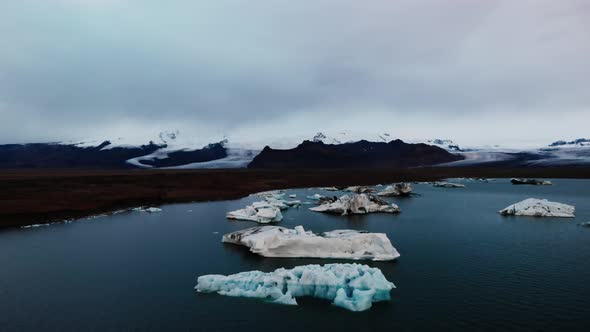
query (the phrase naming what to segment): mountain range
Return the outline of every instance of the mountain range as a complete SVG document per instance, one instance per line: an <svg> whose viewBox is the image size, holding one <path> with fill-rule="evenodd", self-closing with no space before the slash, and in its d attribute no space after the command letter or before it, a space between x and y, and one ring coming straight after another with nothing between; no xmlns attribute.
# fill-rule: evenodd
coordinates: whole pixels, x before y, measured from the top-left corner
<svg viewBox="0 0 590 332"><path fill-rule="evenodd" d="M389 133L357 134L342 132L331 135L320 132L309 139L301 138L284 138L278 141L249 143L234 141L225 137L213 143L200 142L183 137L178 131L160 132L154 139L129 140L124 138L67 142L12 144L0 145L0 168L82 168L105 169L142 168L172 168L181 169L214 168L377 168L412 167L440 165L453 167L472 166L501 167L540 167L560 165L573 165L590 166L590 139L559 140L542 147L531 149L513 149L497 147L478 148L474 147L465 148L449 139L430 139L405 142L394 138Z"/></svg>

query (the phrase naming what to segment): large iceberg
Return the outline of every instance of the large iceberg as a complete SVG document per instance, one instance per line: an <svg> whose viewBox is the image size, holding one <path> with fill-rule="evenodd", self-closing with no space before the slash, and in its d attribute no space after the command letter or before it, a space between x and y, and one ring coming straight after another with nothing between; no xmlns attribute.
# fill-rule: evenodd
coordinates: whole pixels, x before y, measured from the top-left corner
<svg viewBox="0 0 590 332"><path fill-rule="evenodd" d="M250 271L227 276L221 275L206 275L198 277L198 282L195 288L198 292L209 293L214 292L221 295L239 297L257 298L280 304L297 305L296 297L309 296L333 301L334 305L353 311L363 311L371 308L373 302L390 300L390 291L396 286L387 280L379 269L359 264L327 264L322 266L318 265L310 265L298 266L292 269L279 268L273 272Z"/></svg>
<svg viewBox="0 0 590 332"><path fill-rule="evenodd" d="M243 245L250 248L251 252L267 257L329 258L346 259L369 259L377 261L393 260L401 256L392 245L386 234L382 233L368 233L363 231L349 230L336 230L317 235L309 231L305 231L302 226L298 226L293 229L275 226L258 226L223 235L222 242Z"/></svg>
<svg viewBox="0 0 590 332"><path fill-rule="evenodd" d="M567 217L571 218L575 216L575 207L570 205L556 202L552 202L545 199L528 198L520 202L511 205L499 211L500 214L505 215L525 216L544 217Z"/></svg>
<svg viewBox="0 0 590 332"><path fill-rule="evenodd" d="M383 190L377 193L378 196L410 196L413 190L412 185L409 183L398 183L391 186L388 186Z"/></svg>
<svg viewBox="0 0 590 332"><path fill-rule="evenodd" d="M363 214L379 212L388 213L396 213L400 212L400 208L395 204L390 204L387 202L374 196L368 196L364 194L350 196L345 195L331 202L324 202L322 205L315 207L309 209L313 211L345 215L352 214Z"/></svg>

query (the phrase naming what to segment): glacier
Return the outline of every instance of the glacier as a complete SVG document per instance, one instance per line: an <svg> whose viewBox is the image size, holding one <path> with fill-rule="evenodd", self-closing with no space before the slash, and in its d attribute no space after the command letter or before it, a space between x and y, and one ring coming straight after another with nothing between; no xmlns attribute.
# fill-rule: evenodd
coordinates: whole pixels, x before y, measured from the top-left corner
<svg viewBox="0 0 590 332"><path fill-rule="evenodd" d="M390 301L390 292L396 286L387 280L379 269L359 264L327 264L325 265L310 265L298 266L291 269L280 268L272 272L251 271L228 275L204 275L199 277L195 288L198 293L215 293L226 296L256 298L279 304L292 305L297 305L296 297L309 296L322 299L331 300L334 305L353 311L364 311L370 309L373 302Z"/></svg>
<svg viewBox="0 0 590 332"><path fill-rule="evenodd" d="M298 226L293 229L275 226L258 226L223 235L222 242L242 245L250 248L250 252L266 257L327 258L384 261L393 260L401 256L393 246L385 233L369 233L364 231L350 230L336 230L317 235L309 231L305 231L302 226Z"/></svg>
<svg viewBox="0 0 590 332"><path fill-rule="evenodd" d="M575 207L570 205L556 202L552 202L545 199L529 198L509 206L499 211L500 214L505 215L523 216L544 217L562 217L571 218L575 217Z"/></svg>
<svg viewBox="0 0 590 332"><path fill-rule="evenodd" d="M387 202L372 195L368 196L364 194L359 194L351 196L345 195L332 201L324 202L319 206L311 208L309 209L316 212L334 213L343 215L354 214L361 214L381 212L386 213L396 213L400 212L400 208L395 204L390 204Z"/></svg>

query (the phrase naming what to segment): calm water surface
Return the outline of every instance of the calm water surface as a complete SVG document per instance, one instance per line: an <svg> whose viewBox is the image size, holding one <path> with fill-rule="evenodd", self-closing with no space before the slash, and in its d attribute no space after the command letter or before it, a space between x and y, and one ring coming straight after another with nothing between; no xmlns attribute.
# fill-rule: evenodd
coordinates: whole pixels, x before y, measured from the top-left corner
<svg viewBox="0 0 590 332"><path fill-rule="evenodd" d="M415 191L423 196L404 199L390 199L402 208L402 214L343 217L313 213L304 206L286 211L281 226L301 225L316 232L338 229L360 229L387 234L402 256L395 262L367 262L372 266L380 268L388 279L396 284L391 302L376 303L371 310L360 313L349 312L321 300L299 299L299 306L274 305L255 300L196 293L193 289L200 274L229 274L251 270L271 271L278 268L314 263L347 262L332 260L262 258L249 253L246 248L221 244L221 234L257 225L251 222L227 221L224 214L257 199L250 197L235 201L166 205L161 213L128 213L65 224L0 232L0 331L200 330L205 331L289 331L337 329L346 331L473 330L530 330L559 331L590 330L590 228L578 227L578 223L590 220L590 180L553 180L554 186L512 186L505 179L488 183L466 182L466 189L434 188L428 185L415 185ZM528 197L543 198L576 205L576 219L501 217L497 210ZM300 189L287 192L297 194L299 199L323 191Z"/></svg>

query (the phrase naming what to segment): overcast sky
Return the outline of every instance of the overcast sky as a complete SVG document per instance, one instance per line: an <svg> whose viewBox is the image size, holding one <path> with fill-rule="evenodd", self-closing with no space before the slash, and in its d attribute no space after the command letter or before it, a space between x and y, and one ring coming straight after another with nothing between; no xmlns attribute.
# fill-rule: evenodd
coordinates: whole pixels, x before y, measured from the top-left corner
<svg viewBox="0 0 590 332"><path fill-rule="evenodd" d="M183 134L204 137L226 135L240 139L261 139L292 134L311 134L317 131L356 130L370 132L387 132L403 139L440 137L471 144L549 143L560 138L590 137L590 0L419 0L197 0L0 0L0 142L75 140L97 137L153 135L161 130L179 129Z"/></svg>

